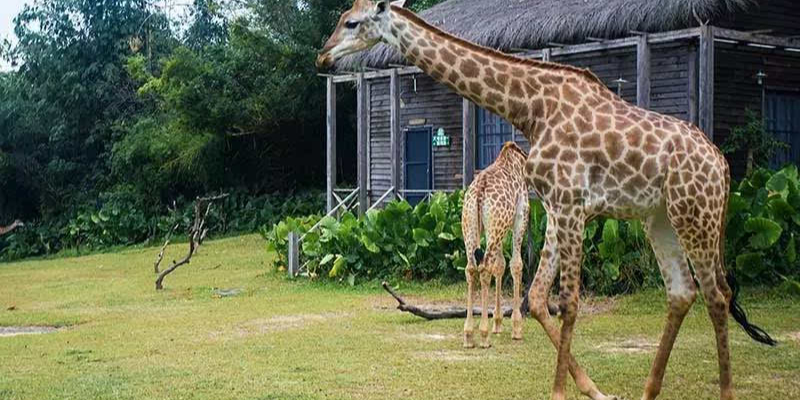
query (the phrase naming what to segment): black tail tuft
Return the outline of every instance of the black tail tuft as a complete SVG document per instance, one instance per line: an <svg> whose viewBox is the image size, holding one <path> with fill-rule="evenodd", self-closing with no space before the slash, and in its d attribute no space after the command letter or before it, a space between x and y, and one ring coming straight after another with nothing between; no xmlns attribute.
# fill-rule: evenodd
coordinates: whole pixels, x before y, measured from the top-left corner
<svg viewBox="0 0 800 400"><path fill-rule="evenodd" d="M476 265L480 265L482 262L484 258L484 252L481 248L477 248L474 252L474 256L476 264Z"/></svg>
<svg viewBox="0 0 800 400"><path fill-rule="evenodd" d="M764 330L757 326L750 324L742 307L738 304L737 300L739 289L738 284L732 271L729 271L726 278L728 284L732 291L732 295L729 306L729 311L736 322L739 323L746 333L755 341L771 346L774 346L778 343L768 334Z"/></svg>

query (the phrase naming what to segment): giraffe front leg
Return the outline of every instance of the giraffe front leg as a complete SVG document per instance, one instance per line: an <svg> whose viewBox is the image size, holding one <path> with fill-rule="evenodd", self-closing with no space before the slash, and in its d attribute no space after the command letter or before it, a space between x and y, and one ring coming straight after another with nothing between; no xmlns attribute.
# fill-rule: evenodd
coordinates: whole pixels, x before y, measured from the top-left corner
<svg viewBox="0 0 800 400"><path fill-rule="evenodd" d="M513 281L513 300L512 323L512 340L522 340L522 328L523 322L522 315L520 310L521 296L520 297L522 274L522 259L521 258L512 258L511 265L511 270Z"/></svg>
<svg viewBox="0 0 800 400"><path fill-rule="evenodd" d="M463 346L466 348L473 348L475 345L473 335L474 326L473 313L474 287L476 266L469 264L465 271L467 283L467 314L464 326L464 342Z"/></svg>

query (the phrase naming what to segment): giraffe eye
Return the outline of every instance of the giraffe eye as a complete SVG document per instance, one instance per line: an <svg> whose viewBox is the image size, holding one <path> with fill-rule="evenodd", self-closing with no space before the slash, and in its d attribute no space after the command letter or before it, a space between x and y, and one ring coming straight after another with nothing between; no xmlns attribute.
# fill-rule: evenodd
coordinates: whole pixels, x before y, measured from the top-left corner
<svg viewBox="0 0 800 400"><path fill-rule="evenodd" d="M359 21L354 21L350 20L345 22L345 27L349 29L354 29L359 26Z"/></svg>

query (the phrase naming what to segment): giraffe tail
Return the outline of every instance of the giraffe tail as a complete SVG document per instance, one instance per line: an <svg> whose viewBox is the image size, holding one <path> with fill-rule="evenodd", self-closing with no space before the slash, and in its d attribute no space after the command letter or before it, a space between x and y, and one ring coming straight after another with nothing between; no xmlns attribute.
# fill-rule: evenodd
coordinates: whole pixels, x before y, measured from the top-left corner
<svg viewBox="0 0 800 400"><path fill-rule="evenodd" d="M732 291L732 294L729 306L729 311L734 319L753 340L770 346L774 346L778 343L772 337L761 328L750 323L743 308L738 304L737 299L739 291L739 285L732 270L727 272L726 280Z"/></svg>

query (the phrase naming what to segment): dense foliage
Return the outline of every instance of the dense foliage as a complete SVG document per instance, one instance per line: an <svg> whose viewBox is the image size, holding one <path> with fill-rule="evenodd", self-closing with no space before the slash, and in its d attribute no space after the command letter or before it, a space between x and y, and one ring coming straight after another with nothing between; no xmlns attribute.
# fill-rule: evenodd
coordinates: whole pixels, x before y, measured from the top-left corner
<svg viewBox="0 0 800 400"><path fill-rule="evenodd" d="M16 69L0 73L0 225L19 217L29 224L26 232L6 241L17 243L22 235L37 236L41 246L15 250L15 254L42 254L64 246L132 242L156 235L155 219L168 218L165 210L175 202L212 192L235 191L258 202L260 197L278 191L287 193L323 183L324 141L324 81L316 76L314 56L350 0L292 2L280 0L255 1L199 0L180 5L142 0L38 0L28 3L14 21L17 42L0 45L0 55ZM111 215L116 208L131 227L105 233L89 215ZM346 142L352 134L348 102L341 101L340 137ZM356 147L343 145L340 152L343 164L352 164L348 150Z"/></svg>
<svg viewBox="0 0 800 400"><path fill-rule="evenodd" d="M454 280L463 278L463 270L466 265L460 219L462 192L447 195L440 193L414 207L403 201L388 202L384 210L372 210L360 219L349 213L337 220L329 216L321 220L319 230L308 232L320 219L319 215L287 219L262 232L268 243L268 250L277 252L276 266L284 266L287 261L287 235L290 230L306 235L302 243L302 261L311 277L331 278L354 283L360 280L390 277ZM776 172L761 169L737 185L731 194L728 218L726 250L727 267L735 270L742 281L748 283L769 283L790 282L800 275L800 261L797 255L797 238L800 234L800 186L797 167L790 166ZM584 235L583 285L593 292L609 294L630 292L642 287L659 285L661 281L656 260L647 241L641 222L598 218L588 223ZM530 232L535 261L543 244L546 216L542 203L534 199L531 203ZM510 258L510 238L506 239L505 249L506 259Z"/></svg>
<svg viewBox="0 0 800 400"><path fill-rule="evenodd" d="M152 212L141 204L131 201L131 196L113 195L102 198L103 204L99 206L82 208L73 214L51 219L39 224L19 228L10 234L0 237L0 260L12 260L26 257L52 254L64 249L73 249L79 252L97 250L119 245L127 245L151 241L160 241L178 224L180 231L176 232L176 238L181 239L183 230L188 228L193 217L193 202L182 198L160 212ZM324 205L324 196L319 192L307 192L294 195L267 195L254 197L246 192L239 191L212 206L206 225L214 235L243 232L253 232L265 225L271 225L286 217L314 214L320 212Z"/></svg>
<svg viewBox="0 0 800 400"><path fill-rule="evenodd" d="M383 210L372 210L360 219L348 212L338 220L331 217L308 216L301 218L289 218L262 232L268 243L268 250L277 252L276 266L283 267L287 261L287 235L290 230L306 236L302 243L302 260L310 277L326 277L354 283L359 280L392 277L401 277L407 279L438 279L449 281L463 279L463 271L467 263L461 229L461 211L464 193L459 191L451 194L437 193L427 202L422 202L413 207L404 201L389 202ZM596 219L589 224L585 236L584 281L594 290L605 293L630 291L653 282L658 275L653 256L648 256L649 248L644 241L640 224ZM530 217L533 255L536 260L543 244L546 215L540 201L532 201ZM511 257L511 241L509 235L505 242L504 251L507 259ZM318 230L308 232L317 221L321 224Z"/></svg>

